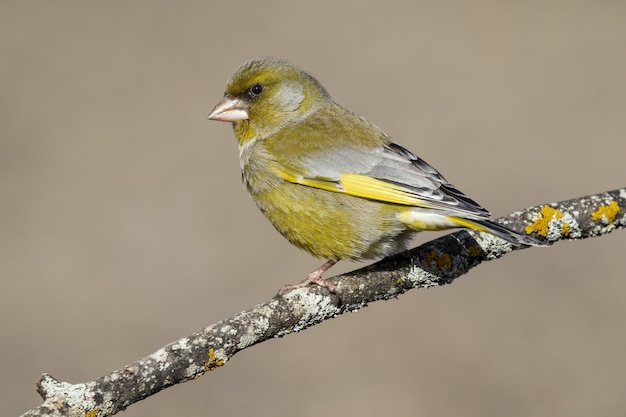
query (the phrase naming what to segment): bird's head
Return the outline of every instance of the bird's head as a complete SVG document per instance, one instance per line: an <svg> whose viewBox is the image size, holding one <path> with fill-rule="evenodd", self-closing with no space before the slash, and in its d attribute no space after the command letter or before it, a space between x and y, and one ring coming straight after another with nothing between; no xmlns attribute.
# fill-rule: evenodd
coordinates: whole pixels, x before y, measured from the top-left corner
<svg viewBox="0 0 626 417"><path fill-rule="evenodd" d="M255 138L262 139L275 133L284 127L300 122L319 107L331 102L329 95L315 78L286 61L278 58L263 58L250 61L242 65L233 75L226 86L225 95L207 117L211 120L233 122L236 134L241 144Z"/></svg>

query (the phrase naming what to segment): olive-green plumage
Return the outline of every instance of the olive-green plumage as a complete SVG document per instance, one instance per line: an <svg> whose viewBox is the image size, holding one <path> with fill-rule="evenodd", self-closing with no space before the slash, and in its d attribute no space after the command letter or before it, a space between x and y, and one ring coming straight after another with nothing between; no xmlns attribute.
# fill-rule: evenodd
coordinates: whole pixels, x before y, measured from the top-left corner
<svg viewBox="0 0 626 417"><path fill-rule="evenodd" d="M488 212L449 183L432 167L399 145L373 124L335 103L324 88L313 77L284 60L273 58L251 60L239 68L228 82L224 97L209 115L210 119L232 122L239 147L243 182L257 205L279 232L293 244L317 257L336 261L346 259L358 260L380 258L403 250L411 237L416 231L468 227L494 234L516 245L544 245L539 240L514 232L488 220ZM321 283L321 272L317 271L306 282Z"/></svg>

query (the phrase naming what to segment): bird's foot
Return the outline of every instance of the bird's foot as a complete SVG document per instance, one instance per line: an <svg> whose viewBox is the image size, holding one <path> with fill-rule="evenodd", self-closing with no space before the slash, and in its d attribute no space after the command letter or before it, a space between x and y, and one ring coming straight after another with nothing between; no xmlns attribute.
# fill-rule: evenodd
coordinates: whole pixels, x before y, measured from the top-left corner
<svg viewBox="0 0 626 417"><path fill-rule="evenodd" d="M282 295L286 293L296 289L305 287L311 284L315 284L328 289L332 293L337 293L337 289L335 285L331 282L321 277L324 273L338 261L330 260L309 274L307 278L301 282L297 284L287 285L283 286L279 291L279 295Z"/></svg>

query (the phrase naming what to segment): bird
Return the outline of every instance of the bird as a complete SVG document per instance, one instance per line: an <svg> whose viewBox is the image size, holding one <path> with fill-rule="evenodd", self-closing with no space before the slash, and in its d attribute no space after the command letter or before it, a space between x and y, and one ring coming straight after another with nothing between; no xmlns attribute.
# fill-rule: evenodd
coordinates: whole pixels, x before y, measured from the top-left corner
<svg viewBox="0 0 626 417"><path fill-rule="evenodd" d="M231 122L238 144L242 181L257 206L277 230L292 244L326 262L299 283L283 286L279 292L283 294L314 283L336 293L337 287L322 275L340 260L357 261L379 259L404 251L415 233L422 231L467 228L492 234L515 246L545 246L541 239L514 231L490 220L489 212L450 183L432 166L397 143L373 123L336 103L316 78L284 59L272 57L251 59L236 70L227 83L223 97L207 116L209 120Z"/></svg>

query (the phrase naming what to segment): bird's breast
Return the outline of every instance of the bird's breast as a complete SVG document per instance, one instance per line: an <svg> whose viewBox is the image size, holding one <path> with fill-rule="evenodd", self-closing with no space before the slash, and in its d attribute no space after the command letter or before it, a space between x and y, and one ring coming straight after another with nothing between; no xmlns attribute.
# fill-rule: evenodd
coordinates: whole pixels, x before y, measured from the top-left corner
<svg viewBox="0 0 626 417"><path fill-rule="evenodd" d="M406 226L397 220L396 213L387 205L373 201L285 181L280 175L280 165L261 149L252 148L242 150L242 179L248 191L258 207L278 231L293 244L319 258L330 259L371 259L388 255L404 248L409 234Z"/></svg>

